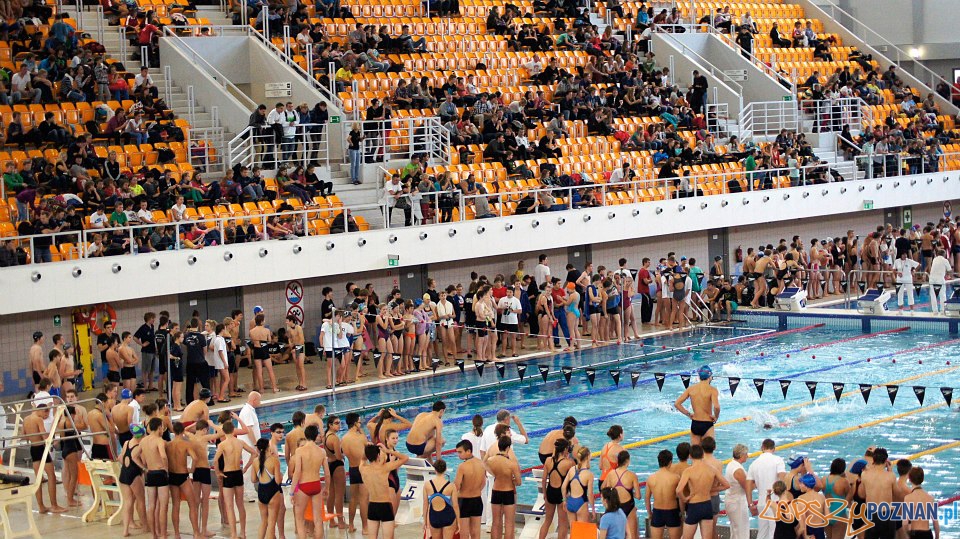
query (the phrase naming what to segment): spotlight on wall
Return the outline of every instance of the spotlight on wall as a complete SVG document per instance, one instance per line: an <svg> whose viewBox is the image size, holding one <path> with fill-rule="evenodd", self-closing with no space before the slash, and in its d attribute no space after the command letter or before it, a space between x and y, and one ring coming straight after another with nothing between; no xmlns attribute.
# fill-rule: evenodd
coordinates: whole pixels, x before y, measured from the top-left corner
<svg viewBox="0 0 960 539"><path fill-rule="evenodd" d="M477 234L483 234L485 231L486 230L484 226L483 225L479 225L476 230L477 232Z"/></svg>
<svg viewBox="0 0 960 539"><path fill-rule="evenodd" d="M448 236L452 238L456 236L457 234L457 230L452 228L448 230Z"/></svg>
<svg viewBox="0 0 960 539"><path fill-rule="evenodd" d="M156 259L152 259L150 262L150 268L155 270L159 268L160 264L160 262Z"/></svg>
<svg viewBox="0 0 960 539"><path fill-rule="evenodd" d="M31 279L33 282L37 282L41 280L42 276L39 272L34 271L31 275Z"/></svg>
<svg viewBox="0 0 960 539"><path fill-rule="evenodd" d="M197 260L196 256L192 255L189 255L187 259L188 264L191 265L195 264L197 261Z"/></svg>
<svg viewBox="0 0 960 539"><path fill-rule="evenodd" d="M111 270L114 274L118 273L122 270L122 266L119 264L116 264L116 263L112 265Z"/></svg>
<svg viewBox="0 0 960 539"><path fill-rule="evenodd" d="M703 210L707 208L708 207L708 203L704 202L703 201L700 205L701 210Z"/></svg>
<svg viewBox="0 0 960 539"><path fill-rule="evenodd" d="M917 180L915 179L911 179L910 181L910 185L913 186L915 186L917 182Z"/></svg>
<svg viewBox="0 0 960 539"><path fill-rule="evenodd" d="M900 184L900 182L899 181L895 181L893 184L893 188L898 188Z"/></svg>
<svg viewBox="0 0 960 539"><path fill-rule="evenodd" d="M847 188L845 187L841 187L840 192L841 194L845 194L847 192Z"/></svg>
<svg viewBox="0 0 960 539"><path fill-rule="evenodd" d="M933 178L927 178L927 184L932 184L933 182Z"/></svg>
<svg viewBox="0 0 960 539"><path fill-rule="evenodd" d="M357 242L358 247L362 247L366 245L367 241L363 238L359 238Z"/></svg>
<svg viewBox="0 0 960 539"><path fill-rule="evenodd" d="M512 223L506 223L504 226L504 230L508 232L512 230L513 228L513 227Z"/></svg>
<svg viewBox="0 0 960 539"><path fill-rule="evenodd" d="M803 192L802 194L802 198L808 198L810 193L808 192Z"/></svg>
<svg viewBox="0 0 960 539"><path fill-rule="evenodd" d="M233 254L232 253L228 251L223 254L223 259L228 262L232 260L233 256Z"/></svg>
<svg viewBox="0 0 960 539"><path fill-rule="evenodd" d="M81 276L82 274L82 269L78 267L73 267L72 272L73 277L77 278Z"/></svg>
<svg viewBox="0 0 960 539"><path fill-rule="evenodd" d="M587 214L586 214L582 216L583 222L588 222L592 219L591 215Z"/></svg>
<svg viewBox="0 0 960 539"><path fill-rule="evenodd" d="M395 234L391 234L388 238L389 243L393 244L393 243L397 242L398 238Z"/></svg>
<svg viewBox="0 0 960 539"><path fill-rule="evenodd" d="M635 217L639 216L640 214L640 210L636 209L633 209L632 212L632 216Z"/></svg>
<svg viewBox="0 0 960 539"><path fill-rule="evenodd" d="M539 220L533 220L531 223L531 227L533 228L537 228L538 227L540 223Z"/></svg>
<svg viewBox="0 0 960 539"><path fill-rule="evenodd" d="M655 209L655 213L658 215L660 215L663 211L663 209L659 207Z"/></svg>
<svg viewBox="0 0 960 539"><path fill-rule="evenodd" d="M426 232L421 232L419 235L420 240L422 241L428 238L428 233Z"/></svg>
<svg viewBox="0 0 960 539"><path fill-rule="evenodd" d="M266 257L268 254L268 250L265 248L260 248L258 253L261 258Z"/></svg>
<svg viewBox="0 0 960 539"><path fill-rule="evenodd" d="M789 199L790 198L790 194L789 193L785 193L783 196L783 200L785 201Z"/></svg>
<svg viewBox="0 0 960 539"><path fill-rule="evenodd" d="M824 189L821 191L821 195L823 196L827 196L829 193L830 192L826 189Z"/></svg>
<svg viewBox="0 0 960 539"><path fill-rule="evenodd" d="M746 198L743 198L742 201L742 205L748 205L750 202L750 200Z"/></svg>
<svg viewBox="0 0 960 539"><path fill-rule="evenodd" d="M327 241L326 244L326 248L329 252L329 250L333 250L335 246L335 243L332 241Z"/></svg>
<svg viewBox="0 0 960 539"><path fill-rule="evenodd" d="M861 185L857 187L859 192L863 192L865 190L865 186Z"/></svg>
<svg viewBox="0 0 960 539"><path fill-rule="evenodd" d="M300 254L302 251L302 246L298 244L295 244L292 249L293 253L296 254Z"/></svg>
<svg viewBox="0 0 960 539"><path fill-rule="evenodd" d="M768 196L764 196L762 200L765 203L769 201L770 197Z"/></svg>
<svg viewBox="0 0 960 539"><path fill-rule="evenodd" d="M721 201L721 207L725 207L730 203L726 200L722 200L724 201Z"/></svg>
<svg viewBox="0 0 960 539"><path fill-rule="evenodd" d="M609 212L608 215L608 219L613 219L616 217L616 213L614 212Z"/></svg>
<svg viewBox="0 0 960 539"><path fill-rule="evenodd" d="M882 189L883 185L882 183L877 183L875 187L877 191L878 190Z"/></svg>
<svg viewBox="0 0 960 539"><path fill-rule="evenodd" d="M566 221L565 217L559 217L557 221L558 223L558 225L563 225Z"/></svg>

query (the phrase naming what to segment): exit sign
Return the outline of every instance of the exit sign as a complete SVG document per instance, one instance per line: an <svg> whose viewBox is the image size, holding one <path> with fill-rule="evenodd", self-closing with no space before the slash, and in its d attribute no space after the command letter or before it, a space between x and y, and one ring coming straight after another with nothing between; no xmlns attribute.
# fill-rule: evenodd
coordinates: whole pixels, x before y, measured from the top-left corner
<svg viewBox="0 0 960 539"><path fill-rule="evenodd" d="M341 116L337 115L334 115L330 117L330 123L333 124L337 124L341 123Z"/></svg>
<svg viewBox="0 0 960 539"><path fill-rule="evenodd" d="M874 209L874 201L872 200L864 200L863 203L863 209L866 210L870 210Z"/></svg>
<svg viewBox="0 0 960 539"><path fill-rule="evenodd" d="M53 323L54 327L61 327L61 316L59 315L54 315L53 318Z"/></svg>
<svg viewBox="0 0 960 539"><path fill-rule="evenodd" d="M399 265L399 255L393 255L387 254L388 260L388 267L398 267Z"/></svg>

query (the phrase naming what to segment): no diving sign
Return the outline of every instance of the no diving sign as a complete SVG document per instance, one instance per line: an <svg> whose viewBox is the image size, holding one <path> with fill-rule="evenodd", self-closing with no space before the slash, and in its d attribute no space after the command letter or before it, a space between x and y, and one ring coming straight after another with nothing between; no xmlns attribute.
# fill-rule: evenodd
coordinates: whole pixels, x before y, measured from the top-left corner
<svg viewBox="0 0 960 539"><path fill-rule="evenodd" d="M300 304L303 298L303 287L301 281L290 281L286 287L286 300L289 305L296 305Z"/></svg>
<svg viewBox="0 0 960 539"><path fill-rule="evenodd" d="M285 297L287 305L287 316L293 316L299 326L304 324L304 315L305 307L303 302L304 296L304 288L302 282L297 280L288 282L285 288Z"/></svg>

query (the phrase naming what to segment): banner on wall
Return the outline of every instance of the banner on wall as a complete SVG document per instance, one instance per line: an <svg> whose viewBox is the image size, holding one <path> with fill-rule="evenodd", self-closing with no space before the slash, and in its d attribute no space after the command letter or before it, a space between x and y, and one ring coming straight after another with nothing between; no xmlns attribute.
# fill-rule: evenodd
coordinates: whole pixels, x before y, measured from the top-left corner
<svg viewBox="0 0 960 539"><path fill-rule="evenodd" d="M302 282L298 280L287 282L285 289L285 298L287 307L285 316L293 316L296 320L298 325L303 325L305 308L304 303L304 288Z"/></svg>

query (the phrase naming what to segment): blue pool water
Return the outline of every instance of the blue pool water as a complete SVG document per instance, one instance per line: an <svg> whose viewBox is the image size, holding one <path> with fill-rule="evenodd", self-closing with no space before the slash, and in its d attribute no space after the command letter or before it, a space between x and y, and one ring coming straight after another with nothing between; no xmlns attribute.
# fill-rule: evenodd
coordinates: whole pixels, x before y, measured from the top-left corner
<svg viewBox="0 0 960 539"><path fill-rule="evenodd" d="M489 423L501 407L519 415L532 439L530 445L514 447L522 468L540 464L536 452L542 435L561 426L562 417L573 415L579 420L578 439L595 452L607 441L605 434L610 424L621 424L625 431L624 445L688 429L689 421L673 408L673 402L683 389L678 373L690 373L706 362L713 366L722 409L720 422L746 416L750 419L717 428L717 458L727 459L735 443L744 443L755 452L763 438L772 437L780 445L846 429L851 430L783 451L780 455L807 454L819 475L826 473L833 458L856 459L868 445L886 446L892 457L902 457L960 440L960 424L954 411L945 406L938 387L960 387L960 342L937 330L913 328L863 337L858 331L838 327L839 323L797 332L766 334L760 329L702 328L691 332L647 339L643 344L611 346L529 360L526 380L518 382L516 366L507 364L505 381L498 385L496 368L489 364L481 377L468 361L466 371L338 395L337 401L312 400L262 408L260 415L262 422L286 421L295 409L309 409L323 401L335 412L360 409L365 423L386 401L408 419L427 409L438 393L447 404L444 433L450 449L470 427L472 414L481 413ZM918 459L927 472L926 489L939 499L953 496L960 488L960 449L953 448ZM656 469L656 452L690 439L686 434L667 440L630 449L633 469L643 479ZM883 388L874 388L867 404L859 394L857 384L882 384L904 380L894 405ZM558 371L563 366L580 367L597 364L596 380L592 386L583 370L576 370L568 385ZM931 408L898 418L893 416L919 409L913 385L928 386L924 405ZM536 496L535 486L525 481L519 492L519 503L532 504ZM833 396L832 382L843 382L846 394L837 402ZM652 372L669 372L662 391L658 391ZM726 377L743 378L735 394L731 395ZM769 379L760 399L752 378ZM550 365L551 375L544 383L536 364ZM809 381L819 382L814 403L805 384ZM608 372L611 368L623 370L618 387ZM642 372L635 388L631 388L629 371ZM786 398L782 395L780 380L791 380ZM854 428L876 420L885 420L875 426ZM910 320L890 327L909 326ZM454 454L447 461L456 466Z"/></svg>
<svg viewBox="0 0 960 539"><path fill-rule="evenodd" d="M930 300L929 287L924 285L919 293L914 292L915 310L930 313ZM849 308L842 302L827 306L827 308L838 309L848 308L853 309L857 308L857 294L853 294L851 298ZM891 289L891 299L886 303L889 310L897 310L897 295L895 289ZM946 290L946 298L950 298L954 292L955 286L948 284Z"/></svg>

